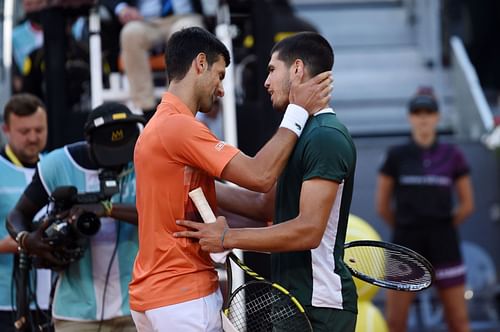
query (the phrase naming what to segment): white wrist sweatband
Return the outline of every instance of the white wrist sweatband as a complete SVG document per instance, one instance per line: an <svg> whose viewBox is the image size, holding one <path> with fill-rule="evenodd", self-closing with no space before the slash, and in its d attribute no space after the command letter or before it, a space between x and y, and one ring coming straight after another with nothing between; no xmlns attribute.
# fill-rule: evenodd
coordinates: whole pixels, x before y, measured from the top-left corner
<svg viewBox="0 0 500 332"><path fill-rule="evenodd" d="M284 115L280 126L288 129L292 131L299 137L308 119L309 115L307 111L303 108L297 105L293 104L289 104Z"/></svg>

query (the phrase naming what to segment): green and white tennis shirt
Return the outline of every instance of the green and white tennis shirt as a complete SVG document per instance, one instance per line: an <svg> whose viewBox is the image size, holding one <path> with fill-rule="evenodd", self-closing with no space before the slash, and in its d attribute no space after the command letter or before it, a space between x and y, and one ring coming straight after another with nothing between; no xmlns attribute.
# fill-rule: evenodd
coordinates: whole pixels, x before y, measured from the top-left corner
<svg viewBox="0 0 500 332"><path fill-rule="evenodd" d="M344 125L340 123L332 109L325 109L309 119L284 171L278 181L275 211L275 223L279 223L295 218L299 213L300 194L303 182L315 178L327 179L339 183L337 196L331 210L327 226L320 244L317 248L307 251L276 253L271 257L272 278L293 293L302 304L357 312L357 298L356 289L350 273L343 262L344 247L349 211L352 197L356 158L356 150L350 135Z"/></svg>

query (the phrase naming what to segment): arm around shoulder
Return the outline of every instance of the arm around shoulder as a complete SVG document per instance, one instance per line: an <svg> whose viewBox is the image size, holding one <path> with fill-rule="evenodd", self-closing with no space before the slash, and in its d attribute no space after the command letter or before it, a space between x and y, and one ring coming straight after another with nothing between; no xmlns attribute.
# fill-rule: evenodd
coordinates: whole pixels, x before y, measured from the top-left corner
<svg viewBox="0 0 500 332"><path fill-rule="evenodd" d="M271 190L285 166L289 156L298 138L296 134L289 130L284 128L279 128L277 132L267 144L257 153L255 157L250 157L241 152L236 155L225 167L221 174L221 178L237 184L243 187L254 191L263 192L267 192Z"/></svg>
<svg viewBox="0 0 500 332"><path fill-rule="evenodd" d="M221 177L248 189L261 192L268 192L272 188L283 169L308 119L309 114L313 114L328 105L332 88L331 72L323 72L302 83L303 74L301 65L300 69L292 81L290 92L290 102L284 115L281 125L277 132L253 158L240 153L232 159L222 172Z"/></svg>

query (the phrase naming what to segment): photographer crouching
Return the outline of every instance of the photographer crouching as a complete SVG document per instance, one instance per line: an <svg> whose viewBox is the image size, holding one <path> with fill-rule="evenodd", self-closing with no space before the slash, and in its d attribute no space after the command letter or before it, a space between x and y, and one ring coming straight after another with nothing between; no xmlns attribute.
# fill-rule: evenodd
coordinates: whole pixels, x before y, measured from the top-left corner
<svg viewBox="0 0 500 332"><path fill-rule="evenodd" d="M49 153L39 162L34 177L7 218L8 231L17 242L20 250L30 255L37 266L46 266L60 273L55 290L52 308L55 330L59 332L72 331L136 331L130 315L128 289L134 259L138 248L137 235L137 215L135 207L135 175L132 164L134 145L144 122L143 118L132 113L126 106L116 103L105 103L91 112L84 128L86 140L65 146ZM34 214L48 203L49 207L46 217L39 223L33 223Z"/></svg>

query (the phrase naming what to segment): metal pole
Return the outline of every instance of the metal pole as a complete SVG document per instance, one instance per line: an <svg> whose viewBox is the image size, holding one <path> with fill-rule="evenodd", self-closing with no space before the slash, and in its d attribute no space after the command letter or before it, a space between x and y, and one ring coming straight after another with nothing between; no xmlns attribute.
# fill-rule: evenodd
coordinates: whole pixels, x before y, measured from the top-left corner
<svg viewBox="0 0 500 332"><path fill-rule="evenodd" d="M89 22L89 30L90 34L89 41L90 58L91 78L91 108L93 109L103 103L103 94L102 69L101 48L100 25L100 19L97 7L92 7L90 11Z"/></svg>
<svg viewBox="0 0 500 332"><path fill-rule="evenodd" d="M223 85L225 93L222 99L223 111L222 115L223 119L223 125L224 141L234 146L237 146L237 123L236 116L235 83L234 58L233 54L232 37L230 26L230 16L229 5L224 1L219 1L219 7L217 13L217 25L215 30L217 36L229 51L232 61L230 65L226 69L226 73ZM236 271L233 271L233 285L240 285L244 283L244 272L238 268ZM241 250L234 250L234 252L243 262L243 254Z"/></svg>
<svg viewBox="0 0 500 332"><path fill-rule="evenodd" d="M221 1L221 2L217 15L217 25L215 31L218 38L228 49L232 59L231 64L226 69L226 73L223 85L225 93L222 99L223 111L223 125L224 141L234 146L237 146L237 127L236 112L235 89L235 81L234 60L232 42L232 36L230 24L230 18L229 7L227 3Z"/></svg>
<svg viewBox="0 0 500 332"><path fill-rule="evenodd" d="M5 0L3 3L3 13L2 36L2 45L3 49L2 56L2 65L0 73L0 79L2 82L2 88L0 94L0 109L2 114L4 105L12 93L11 88L11 78L12 56L12 40L13 26L14 4L14 0Z"/></svg>

